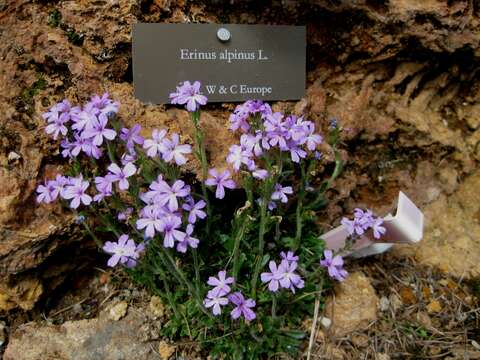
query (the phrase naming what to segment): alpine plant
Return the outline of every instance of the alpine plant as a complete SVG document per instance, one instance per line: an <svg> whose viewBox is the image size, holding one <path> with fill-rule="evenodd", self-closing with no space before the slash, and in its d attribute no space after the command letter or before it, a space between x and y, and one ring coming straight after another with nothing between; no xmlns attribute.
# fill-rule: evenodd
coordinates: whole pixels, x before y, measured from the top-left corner
<svg viewBox="0 0 480 360"><path fill-rule="evenodd" d="M54 105L43 114L46 134L59 143L61 156L67 160L66 173L44 180L37 188L37 202L49 206L58 201L70 211L108 257L106 266L123 268L137 282L147 286L168 304L170 320L163 328L164 335L173 338L188 336L205 344L213 358L229 354L234 358L258 358L280 353L296 354L304 336L302 321L312 315L314 303L322 296L330 281L343 281L347 276L341 251L325 249L317 219L326 202L326 193L331 188L343 165L337 147L341 129L337 122L328 126L327 142L318 130L318 124L299 115L281 113L260 100L250 100L236 107L229 119L229 130L235 134L237 141L228 148L223 162L213 167L207 153L200 108L208 103L199 83L185 81L170 95L171 103L182 106L190 113L195 131L192 144L178 134L163 128L142 129L138 123L128 127L118 115L120 104L107 94L93 96L83 105L73 105L66 99ZM355 209L353 220L341 219L354 241L370 230L377 239L386 234L381 220L369 210ZM325 177L325 161L322 151L333 153L335 160L333 173Z"/></svg>

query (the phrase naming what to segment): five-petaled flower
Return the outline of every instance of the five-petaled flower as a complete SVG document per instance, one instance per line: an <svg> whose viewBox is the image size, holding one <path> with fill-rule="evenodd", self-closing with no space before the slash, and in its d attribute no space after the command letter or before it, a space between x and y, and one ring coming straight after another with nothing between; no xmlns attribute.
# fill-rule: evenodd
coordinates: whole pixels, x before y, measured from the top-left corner
<svg viewBox="0 0 480 360"><path fill-rule="evenodd" d="M332 250L324 250L324 259L320 261L321 266L327 268L329 276L334 279L339 281L343 281L349 274L343 269L343 263L344 265L343 258L339 255L333 256Z"/></svg>
<svg viewBox="0 0 480 360"><path fill-rule="evenodd" d="M216 186L216 192L215 194L217 199L223 199L225 195L225 187L231 189L235 189L236 185L234 181L231 179L229 170L224 170L221 174L215 169L210 169L209 171L210 177L204 182L208 186Z"/></svg>
<svg viewBox="0 0 480 360"><path fill-rule="evenodd" d="M92 201L92 197L85 192L89 186L89 181L84 181L82 176L75 178L71 178L70 184L66 186L64 192L63 197L68 200L71 200L70 205L71 208L75 209L79 207L82 202L85 205L89 205Z"/></svg>
<svg viewBox="0 0 480 360"><path fill-rule="evenodd" d="M113 163L108 167L110 174L106 176L109 177L112 182L118 181L118 186L120 190L128 190L129 186L128 178L132 176L136 173L137 169L133 163L128 163L121 169L117 164Z"/></svg>
<svg viewBox="0 0 480 360"><path fill-rule="evenodd" d="M227 271L223 270L218 272L218 278L213 277L209 277L207 284L214 287L213 289L209 291L209 293L217 295L224 295L229 293L231 289L229 285L234 283L234 278L232 277L226 277L226 272Z"/></svg>
<svg viewBox="0 0 480 360"><path fill-rule="evenodd" d="M236 292L229 295L228 298L236 307L231 311L231 318L236 319L243 315L246 321L250 321L255 320L256 316L255 312L251 308L255 307L256 303L253 299L245 299L241 292Z"/></svg>
<svg viewBox="0 0 480 360"><path fill-rule="evenodd" d="M127 234L123 234L119 237L117 242L112 242L108 241L104 244L103 249L106 253L112 254L111 258L108 260L107 265L111 267L115 266L119 263L124 265L130 268L136 266L137 261L140 257L140 253L145 249L143 243L137 246L133 240L129 238Z"/></svg>
<svg viewBox="0 0 480 360"><path fill-rule="evenodd" d="M195 81L192 85L189 81L185 81L184 83L176 87L176 92L171 93L169 96L172 104L186 105L187 110L191 112L195 112L201 105L205 105L207 101L207 97L201 94L200 91L201 84L199 81Z"/></svg>

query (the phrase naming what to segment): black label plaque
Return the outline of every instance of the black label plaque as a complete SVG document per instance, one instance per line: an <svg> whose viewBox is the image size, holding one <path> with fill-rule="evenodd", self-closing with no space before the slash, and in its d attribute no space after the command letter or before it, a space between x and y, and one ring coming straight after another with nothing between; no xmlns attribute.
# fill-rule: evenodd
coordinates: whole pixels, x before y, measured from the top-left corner
<svg viewBox="0 0 480 360"><path fill-rule="evenodd" d="M202 84L201 92L212 102L244 101L250 99L275 100L289 100L300 99L305 92L306 40L305 26L236 25L230 24L165 24L139 23L133 27L133 68L135 96L143 102L158 103L168 103L170 94L180 82L199 80Z"/></svg>

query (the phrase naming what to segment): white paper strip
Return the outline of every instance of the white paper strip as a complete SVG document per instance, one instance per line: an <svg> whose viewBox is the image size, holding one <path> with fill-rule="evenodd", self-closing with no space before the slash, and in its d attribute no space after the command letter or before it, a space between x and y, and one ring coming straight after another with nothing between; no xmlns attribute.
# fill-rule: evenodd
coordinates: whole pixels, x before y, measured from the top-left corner
<svg viewBox="0 0 480 360"><path fill-rule="evenodd" d="M373 233L369 231L357 239L352 249L342 254L344 256L350 255L354 257L363 257L383 253L392 247L394 243L417 243L423 238L424 215L412 201L402 192L400 191L397 206L397 211L395 217L390 214L385 216L383 225L386 229L386 233L382 238L380 242L373 237ZM327 248L337 251L344 247L349 234L345 226L341 225L340 226L322 235L321 238L325 240Z"/></svg>

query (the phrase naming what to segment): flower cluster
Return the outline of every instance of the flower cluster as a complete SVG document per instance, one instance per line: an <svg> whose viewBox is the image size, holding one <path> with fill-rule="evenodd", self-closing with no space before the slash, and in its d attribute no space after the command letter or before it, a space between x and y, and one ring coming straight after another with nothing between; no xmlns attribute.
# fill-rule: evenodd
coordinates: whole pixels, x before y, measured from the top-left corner
<svg viewBox="0 0 480 360"><path fill-rule="evenodd" d="M89 182L84 180L82 176L74 177L66 177L58 174L54 180L48 180L42 185L41 183L37 188L37 203L50 203L57 200L58 198L70 201L70 207L73 209L77 209L81 204L86 205L90 205L92 201L92 197L86 192L89 187Z"/></svg>
<svg viewBox="0 0 480 360"><path fill-rule="evenodd" d="M342 164L336 145L341 126L333 126L327 139L336 159L335 168L330 178L320 182L313 178L322 156L318 148L324 139L316 131L314 123L303 118L274 111L268 104L258 100L250 100L236 107L230 118L230 129L239 135L238 142L230 147L223 166L211 169L205 145L200 109L208 100L200 91L201 83L184 81L170 96L171 103L184 106L190 113L194 129L194 146L182 143L180 135L159 128L146 135L138 124L126 128L118 116L119 104L109 98L108 94L94 96L83 106L74 106L66 100L52 106L43 116L47 123L45 130L54 140L61 140L62 155L68 159L67 173L45 181L37 186L37 202L48 204L60 199L73 210L77 223L81 224L109 257L106 265L127 267L132 278L152 288L173 307L172 320L168 333L174 336L185 334L184 314L197 314L195 320L185 325L196 327L190 333L202 333L205 328L222 343L248 340L234 349L256 349L251 358L263 358L264 347L270 347L270 355L287 351L298 334L288 334L287 326L297 326L304 317L304 312L322 291L316 291L325 276L342 282L347 276L341 256L323 248L314 214L328 197L324 195L340 172ZM371 211L356 209L353 220L342 220L354 240L370 228L377 239L386 232L381 219L374 217ZM182 176L182 168L193 154L200 166L201 182L189 181L190 175ZM217 320L223 314L224 318L244 319L247 324L235 325L235 329L226 329L227 319ZM225 199L227 190L237 189L234 196L223 204L212 198ZM219 344L220 353L233 348ZM213 266L222 270L210 277ZM102 237L97 237L92 229L102 231ZM245 326L256 319L258 326ZM286 308L295 301L299 306ZM280 255L278 259L272 258L272 253ZM261 337L270 340L258 342Z"/></svg>
<svg viewBox="0 0 480 360"><path fill-rule="evenodd" d="M367 209L366 211L356 208L354 212L354 219L350 220L344 217L341 221L341 224L345 226L350 235L359 236L363 235L367 230L372 229L374 237L379 240L383 234L384 235L387 229L381 225L383 224L383 219L379 217L375 217L372 212L373 211Z"/></svg>
<svg viewBox="0 0 480 360"><path fill-rule="evenodd" d="M273 112L269 106L259 101L245 103L236 109L234 114L230 118L232 130L240 130L245 133L240 137L240 144L231 146L227 158L227 162L230 163L235 171L239 171L242 167L246 167L249 171L253 172L258 171L258 165L256 161L264 152L277 149L283 152L289 153L292 161L298 163L307 156L307 151L314 151L323 140L321 136L315 132L315 127L314 123L303 119L294 115L286 116L279 112ZM258 114L258 121L250 123L247 120L251 114Z"/></svg>
<svg viewBox="0 0 480 360"><path fill-rule="evenodd" d="M304 288L304 282L301 278L295 271L297 269L299 257L294 255L294 254L291 250L286 253L282 251L280 255L282 259L279 266L273 261L269 261L269 266L270 272L265 272L261 274L261 281L264 283L269 283L268 289L273 292L279 291L279 287L289 289L295 294L295 288Z"/></svg>
<svg viewBox="0 0 480 360"><path fill-rule="evenodd" d="M212 313L216 316L221 315L221 307L232 303L234 307L230 314L233 319L238 319L242 314L246 321L251 321L256 318L256 314L252 309L256 304L253 299L245 299L244 295L240 292L230 293L232 288L228 285L235 283L234 277L226 277L226 271L223 270L218 273L218 278L213 277L209 277L207 284L214 287L208 291L207 296L204 300L205 307L212 308Z"/></svg>
<svg viewBox="0 0 480 360"><path fill-rule="evenodd" d="M141 157L148 157L166 164L184 165L187 160L185 155L191 153L191 145L181 144L179 135L174 133L168 138L166 130L153 130L151 139L144 139L141 133L141 126L137 124L130 128L122 127L113 121L120 105L111 100L106 92L103 96L94 95L84 106L72 106L68 100L64 100L50 108L43 116L47 123L46 132L56 140L62 135L61 145L64 157L77 158L82 152L87 158L100 159L107 151L111 162L107 162L105 175L99 174L91 179L85 178L81 170L77 176L67 176L57 175L55 179L46 181L37 187L37 203L51 203L59 199L68 201L71 209L77 209L82 205L89 207L93 202L102 203L109 197L115 198L117 203L131 187L132 179L136 185L140 167L135 163L139 161L139 152L146 152ZM206 218L206 213L201 209L205 207L205 200L195 201L190 194L190 188L180 180L175 181L171 187L164 181L161 174L150 186L147 192L138 194L140 198L147 206L136 210L130 205L120 207L117 217L118 221L127 223L130 218L136 219L135 223L138 230L146 229L144 239L148 240L158 232L163 233L165 247L176 247L179 252L186 252L188 247L197 248L199 241L193 234L195 221ZM145 249L143 243L137 246L134 241L125 234L119 238L117 243L107 242L103 248L106 253L113 254L108 263L109 267L120 264L130 267L135 266L140 253ZM184 230L179 229L184 214L186 226ZM114 128L120 129L118 138Z"/></svg>
<svg viewBox="0 0 480 360"><path fill-rule="evenodd" d="M119 104L111 100L107 92L101 96L95 95L83 107L77 106L72 106L68 100L64 100L50 108L47 112L43 114L43 118L47 121L47 125L45 129L46 133L51 135L56 140L61 134L64 138L61 144L63 149L62 154L65 157L76 157L82 152L98 160L103 153L100 147L105 140L112 140L118 135L115 130L108 127L109 118L118 112Z"/></svg>
<svg viewBox="0 0 480 360"><path fill-rule="evenodd" d="M152 132L152 138L144 141L143 146L146 151L147 156L152 158L161 157L163 161L170 163L175 162L179 166L184 165L187 161L185 154L191 154L191 146L187 144L181 144L180 141L179 134L173 133L170 139L166 137L167 131L163 129L161 130L154 129Z"/></svg>
<svg viewBox="0 0 480 360"><path fill-rule="evenodd" d="M170 185L164 180L162 175L159 175L156 180L151 183L147 192L140 194L140 199L146 204L141 210L136 224L137 230L144 230L146 238L152 238L158 233L163 233L163 246L167 248L173 248L177 242L176 250L185 253L188 247L198 248L199 239L192 237L195 221L206 218L206 213L202 210L205 206L205 201L201 200L196 202L190 194L190 186L185 184L183 180L177 180ZM186 227L185 232L181 230L182 223L186 223Z"/></svg>

